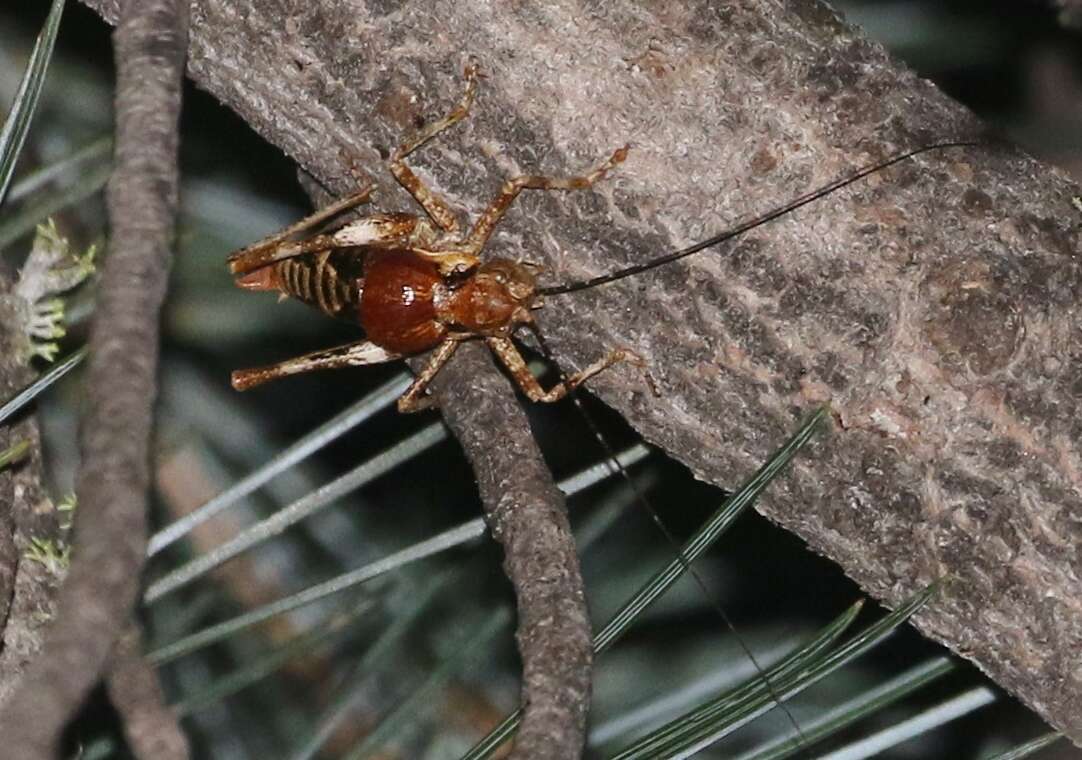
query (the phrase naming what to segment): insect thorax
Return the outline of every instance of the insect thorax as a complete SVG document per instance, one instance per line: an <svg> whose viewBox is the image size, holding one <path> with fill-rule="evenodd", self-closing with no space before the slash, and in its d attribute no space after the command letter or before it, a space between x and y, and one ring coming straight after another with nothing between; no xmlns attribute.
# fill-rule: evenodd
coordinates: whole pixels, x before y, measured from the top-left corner
<svg viewBox="0 0 1082 760"><path fill-rule="evenodd" d="M435 264L406 249L393 249L384 251L371 251L366 258L364 282L360 305L360 321L370 341L388 350L404 354L418 353L434 346L447 334L447 328L437 317L437 301L443 300L447 288Z"/></svg>

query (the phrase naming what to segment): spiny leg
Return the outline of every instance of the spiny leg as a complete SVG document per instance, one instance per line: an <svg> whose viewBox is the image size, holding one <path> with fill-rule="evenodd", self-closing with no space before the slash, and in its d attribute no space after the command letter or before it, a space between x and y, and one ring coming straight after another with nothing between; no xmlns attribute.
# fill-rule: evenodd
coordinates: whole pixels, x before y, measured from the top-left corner
<svg viewBox="0 0 1082 760"><path fill-rule="evenodd" d="M533 175L519 176L505 182L499 195L494 199L483 213L468 236L455 248L476 255L482 250L500 220L511 204L523 189L556 189L565 190L586 189L590 187L618 164L625 160L629 147L625 145L615 151L611 157L603 164L584 176L564 177L550 177Z"/></svg>
<svg viewBox="0 0 1082 760"><path fill-rule="evenodd" d="M441 132L455 124L466 116L473 101L476 91L478 72L476 64L470 63L465 70L467 85L464 95L458 105L449 113L441 119L431 123L397 148L390 160L390 170L399 183L407 190L424 209L428 215L439 228L448 233L455 233L458 229L458 221L444 200L430 190L412 171L403 161L408 155Z"/></svg>
<svg viewBox="0 0 1082 760"><path fill-rule="evenodd" d="M307 241L298 241L293 244L283 242L289 237L300 234L350 209L367 202L371 194L371 188L367 188L345 197L283 229L257 242L230 255L229 259L230 269L233 274L244 274L279 260L305 252L296 246ZM328 236L315 236L312 240Z"/></svg>
<svg viewBox="0 0 1082 760"><path fill-rule="evenodd" d="M438 373L450 358L459 345L460 341L453 338L446 338L435 350L420 373L398 400L397 407L400 413L410 413L423 410L431 406L433 402L431 396L426 395L427 388L431 381Z"/></svg>
<svg viewBox="0 0 1082 760"><path fill-rule="evenodd" d="M369 341L361 341L348 344L303 355L273 365L234 371L232 375L232 385L236 390L243 391L266 382L288 376L324 369L330 369L377 364L401 358L401 354L389 352Z"/></svg>
<svg viewBox="0 0 1082 760"><path fill-rule="evenodd" d="M623 361L642 361L635 353L622 349L614 349L601 359L568 377L547 391L543 390L538 381L530 372L526 363L518 349L510 339L491 337L486 339L486 343L508 370L519 387L530 400L536 402L555 402L566 396L569 391L600 372L616 363Z"/></svg>

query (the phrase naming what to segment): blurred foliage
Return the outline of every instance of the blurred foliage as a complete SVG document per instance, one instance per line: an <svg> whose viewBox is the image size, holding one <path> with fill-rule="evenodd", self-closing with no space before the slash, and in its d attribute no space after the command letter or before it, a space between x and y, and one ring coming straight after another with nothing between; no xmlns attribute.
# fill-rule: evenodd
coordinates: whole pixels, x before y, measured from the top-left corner
<svg viewBox="0 0 1082 760"><path fill-rule="evenodd" d="M517 704L517 658L504 612L514 606L491 541L475 541L245 629L162 667L167 689L182 709L200 758L338 757L360 747L373 730L386 741L371 757L457 758ZM313 428L402 371L395 366L318 375L239 397L228 388L228 371L347 340L352 333L295 304L237 295L223 263L227 253L299 217L308 207L289 162L203 93L188 87L182 129L183 212L179 246L164 324L163 377L156 459L156 525L163 526L195 509ZM838 3L852 19L1031 151L1082 176L1082 45L1037 3L851 2ZM147 608L153 641L167 643L369 563L478 516L473 479L455 444L443 441L277 537ZM658 727L756 672L739 643L726 633L698 586L681 579L598 664L591 756ZM112 74L108 30L91 12L72 2L61 29L57 53L16 174L16 184L43 167L62 166L8 204L29 218L54 207L58 232L82 251L105 235L100 187L108 155ZM695 566L761 663L772 665L861 595L832 564L810 555L798 540L749 514ZM918 730L876 756L985 758L1043 732L1040 722L961 663L868 718L860 714L819 748L843 748L979 688L991 697L944 724ZM150 575L158 578L431 423L433 418L383 411L154 556ZM571 501L573 524L595 538L582 561L594 620L605 621L673 552L641 509L628 508L619 483L596 486ZM908 630L788 703L792 720L810 728L834 706L870 693L941 651ZM686 537L717 506L722 496L656 453L632 470L677 536ZM48 393L40 414L54 495L72 490L80 380L77 371ZM46 7L18 0L0 7L0 104L10 103ZM591 464L588 431L570 408L530 409L536 431L559 478ZM697 757L732 757L789 734L791 719L775 709ZM123 756L100 696L71 734L90 757ZM68 305L70 328L62 354L83 343L90 295L80 295ZM620 419L591 403L618 449L635 441ZM6 265L20 267L32 244L29 229L6 248ZM469 641L484 641L480 653L465 650Z"/></svg>

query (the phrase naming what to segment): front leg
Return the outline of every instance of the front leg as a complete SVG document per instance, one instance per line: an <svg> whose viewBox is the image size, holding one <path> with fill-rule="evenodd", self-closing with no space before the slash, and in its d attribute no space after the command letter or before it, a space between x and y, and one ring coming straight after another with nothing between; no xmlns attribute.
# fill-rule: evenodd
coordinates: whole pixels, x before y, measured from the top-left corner
<svg viewBox="0 0 1082 760"><path fill-rule="evenodd" d="M377 364L401 358L401 354L390 352L369 341L361 341L354 343L314 352L290 359L273 365L234 371L231 378L233 387L240 392L269 381L292 375L300 374L322 369L330 369Z"/></svg>

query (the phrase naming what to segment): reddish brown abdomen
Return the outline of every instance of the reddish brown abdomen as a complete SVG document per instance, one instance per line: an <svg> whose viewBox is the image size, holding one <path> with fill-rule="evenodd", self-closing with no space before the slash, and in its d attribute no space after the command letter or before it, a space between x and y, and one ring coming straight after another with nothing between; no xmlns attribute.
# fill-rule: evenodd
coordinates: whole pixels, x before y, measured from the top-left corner
<svg viewBox="0 0 1082 760"><path fill-rule="evenodd" d="M446 334L446 328L436 319L435 290L443 285L437 266L408 251L369 252L365 262L364 284L360 307L360 321L368 339L385 349L404 354L418 353L437 345Z"/></svg>

